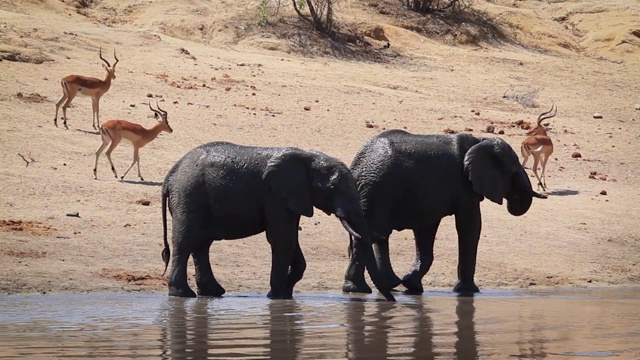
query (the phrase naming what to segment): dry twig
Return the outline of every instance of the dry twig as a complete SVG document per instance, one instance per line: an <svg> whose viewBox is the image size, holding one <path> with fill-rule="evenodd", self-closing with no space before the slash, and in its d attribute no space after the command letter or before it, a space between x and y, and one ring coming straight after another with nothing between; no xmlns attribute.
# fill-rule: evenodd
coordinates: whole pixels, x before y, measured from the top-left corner
<svg viewBox="0 0 640 360"><path fill-rule="evenodd" d="M33 162L37 162L36 161L32 156L30 151L29 153L26 157L23 155L19 153L17 154L26 162L26 166L27 168L29 164Z"/></svg>

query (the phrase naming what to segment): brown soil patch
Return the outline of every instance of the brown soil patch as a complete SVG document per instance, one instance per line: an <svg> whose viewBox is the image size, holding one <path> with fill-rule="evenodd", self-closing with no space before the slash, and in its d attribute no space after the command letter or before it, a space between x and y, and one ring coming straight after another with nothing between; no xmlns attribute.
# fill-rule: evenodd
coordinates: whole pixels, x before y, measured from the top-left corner
<svg viewBox="0 0 640 360"><path fill-rule="evenodd" d="M16 220L11 219L7 220L0 220L0 231L8 231L23 232L36 235L47 235L57 230L50 226L41 223L36 221L30 221Z"/></svg>

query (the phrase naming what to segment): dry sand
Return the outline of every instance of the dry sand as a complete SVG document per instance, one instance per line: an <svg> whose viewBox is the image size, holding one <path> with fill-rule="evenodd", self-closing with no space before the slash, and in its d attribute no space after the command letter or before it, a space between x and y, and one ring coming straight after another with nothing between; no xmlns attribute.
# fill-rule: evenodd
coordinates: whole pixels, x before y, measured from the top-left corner
<svg viewBox="0 0 640 360"><path fill-rule="evenodd" d="M469 24L425 24L422 34L405 29L425 20L398 12L397 2L343 0L336 10L336 21L357 33L384 34L392 46L387 50L354 51L364 47L328 44L296 26L289 4L280 10L278 28L257 26L257 2L245 5L222 1L214 2L117 0L94 1L90 8L77 11L69 1L2 0L0 8L0 160L0 294L67 292L127 291L166 292L163 270L160 186L168 169L190 149L208 141L223 140L249 145L292 146L323 151L349 163L363 142L383 129L404 128L416 133L441 133L446 129L469 132L478 136L501 136L518 151L526 132L512 124L519 120L532 122L555 101L559 115L548 121L555 151L547 167L548 200L535 200L527 215L512 218L503 206L482 202L484 227L480 244L476 280L481 288L575 287L627 286L640 284L640 234L640 112L634 108L640 103L640 3L626 0L513 2L476 0L474 7L493 19L491 32ZM164 133L140 151L144 182L137 181L134 169L123 183L113 178L105 157L100 158L97 181L92 176L94 153L101 141L91 126L91 100L77 97L68 111L70 130L53 126L55 104L61 96L60 78L70 74L104 77L97 51L100 45L109 61L115 48L120 59L111 89L101 100L101 120L124 119L149 126L155 123L147 107L148 93L168 112L173 134ZM309 267L295 291L340 291L347 254L348 237L337 220L317 212L313 218L303 218L300 239ZM227 292L267 293L271 255L263 234L248 239L215 243L211 251L213 269ZM424 280L426 288L450 289L456 281L457 243L452 217L444 219L437 235L434 264ZM399 275L408 271L415 256L411 233L407 231L392 234L392 260ZM131 164L131 146L121 144L112 156L120 174ZM485 130L491 123L505 134L487 134ZM368 40L376 48L384 43L384 36ZM28 166L18 154L35 159ZM138 204L141 199L151 200L148 206ZM78 211L79 217L65 216Z"/></svg>

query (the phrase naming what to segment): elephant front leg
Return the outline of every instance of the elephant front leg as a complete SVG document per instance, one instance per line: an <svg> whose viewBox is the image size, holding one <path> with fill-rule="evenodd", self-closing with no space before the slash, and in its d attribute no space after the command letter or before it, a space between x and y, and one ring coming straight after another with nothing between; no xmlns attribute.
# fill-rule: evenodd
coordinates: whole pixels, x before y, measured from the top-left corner
<svg viewBox="0 0 640 360"><path fill-rule="evenodd" d="M390 258L389 241L389 236L378 240L373 243L373 249L376 261L381 272L384 280L391 288L395 288L401 284L401 280L395 273L391 264Z"/></svg>
<svg viewBox="0 0 640 360"><path fill-rule="evenodd" d="M474 281L478 246L482 224L479 203L474 204L474 205L455 214L456 227L458 235L459 256L458 265L458 283L454 286L454 291L461 294L470 294L480 292Z"/></svg>
<svg viewBox="0 0 640 360"><path fill-rule="evenodd" d="M343 284L342 291L346 293L372 293L372 289L367 284L364 276L365 268L364 264L357 262L355 254L356 251L354 242L352 237L350 235L350 242L348 250L349 257L349 261L345 275L345 279Z"/></svg>
<svg viewBox="0 0 640 360"><path fill-rule="evenodd" d="M267 211L267 225L266 234L272 250L272 261L270 281L270 290L267 296L272 299L288 299L292 298L293 286L302 276L300 264L296 262L297 270L292 271L293 275L289 277L289 268L294 262L293 256L298 245L298 232L299 216L295 216L288 209L274 209L271 211Z"/></svg>
<svg viewBox="0 0 640 360"><path fill-rule="evenodd" d="M218 282L215 278L211 269L209 251L212 241L209 241L208 243L200 247L191 254L195 265L195 277L198 291L198 295L202 296L221 297L226 291Z"/></svg>
<svg viewBox="0 0 640 360"><path fill-rule="evenodd" d="M297 282L301 280L306 269L306 261L300 247L299 243L297 242L293 253L290 267L287 278L286 291L289 298L292 298L293 288Z"/></svg>
<svg viewBox="0 0 640 360"><path fill-rule="evenodd" d="M422 283L423 278L429 270L433 262L434 256L433 251L436 233L440 223L440 219L434 219L429 221L421 227L413 230L415 243L416 257L414 264L411 271L403 277L402 282L403 286L407 289L406 293L413 294L422 294L424 290Z"/></svg>

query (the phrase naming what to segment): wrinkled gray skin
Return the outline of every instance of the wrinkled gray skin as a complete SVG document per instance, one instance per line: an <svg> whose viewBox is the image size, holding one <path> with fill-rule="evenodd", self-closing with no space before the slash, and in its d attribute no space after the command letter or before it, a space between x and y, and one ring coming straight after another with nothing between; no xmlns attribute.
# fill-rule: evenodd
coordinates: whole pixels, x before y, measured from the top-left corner
<svg viewBox="0 0 640 360"><path fill-rule="evenodd" d="M533 191L528 177L511 147L501 138L477 138L467 134L449 135L415 135L401 130L392 130L383 132L369 140L356 155L351 167L361 199L361 203L372 234L376 259L387 284L395 287L401 284L411 293L423 293L422 279L432 265L434 240L441 218L454 214L458 238L459 251L458 266L458 282L454 288L455 292L468 294L480 291L474 281L478 243L481 231L480 201L486 198L499 205L506 199L508 212L517 217L527 212L532 203L532 197L545 198ZM392 230L412 229L415 237L416 258L412 270L401 279L394 272L389 259L389 237ZM363 267L352 259L348 267L343 288L345 292L371 292L364 279Z"/></svg>
<svg viewBox="0 0 640 360"><path fill-rule="evenodd" d="M314 206L328 214L335 214L352 237L355 251L354 262L367 268L379 289L388 300L394 300L389 288L376 280L380 278L371 246L370 238L351 172L343 162L319 152L305 151L295 148L274 148L242 146L225 142L212 142L193 149L177 162L167 174L162 189L164 241L165 247L162 254L166 269L170 256L167 234L167 204L172 217L172 264L168 279L169 296L193 297L197 296L187 283L187 260L191 255L195 266L197 291L200 296L222 296L226 291L215 278L210 265L209 250L214 241L237 239L265 232L272 249L272 260L269 298L291 298L294 286L302 277L307 266L298 241L298 231L300 216L312 217ZM259 254L246 254L251 258Z"/></svg>

